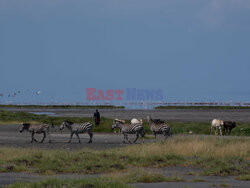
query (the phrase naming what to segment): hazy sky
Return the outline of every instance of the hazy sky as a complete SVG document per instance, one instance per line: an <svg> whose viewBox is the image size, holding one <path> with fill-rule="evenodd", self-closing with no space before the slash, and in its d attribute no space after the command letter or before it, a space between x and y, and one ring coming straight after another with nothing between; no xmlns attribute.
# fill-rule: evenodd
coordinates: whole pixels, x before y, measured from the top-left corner
<svg viewBox="0 0 250 188"><path fill-rule="evenodd" d="M86 88L109 89L124 89L128 88L147 89L163 89L165 101L250 101L250 0L71 0L0 0L0 92L5 95L0 97L0 104L8 101L19 102L82 102L86 101ZM18 90L22 91L14 97L7 97L8 93L12 94ZM40 95L36 95L35 91L41 91Z"/></svg>

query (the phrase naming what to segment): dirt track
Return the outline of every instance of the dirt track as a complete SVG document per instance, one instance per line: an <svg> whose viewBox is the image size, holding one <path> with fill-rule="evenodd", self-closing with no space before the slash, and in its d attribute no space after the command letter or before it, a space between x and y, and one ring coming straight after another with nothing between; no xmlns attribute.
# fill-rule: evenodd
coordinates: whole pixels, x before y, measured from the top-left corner
<svg viewBox="0 0 250 188"><path fill-rule="evenodd" d="M50 130L52 143L48 143L49 139L48 135L43 143L34 143L36 142L31 143L31 133L24 131L21 134L19 131L20 125L0 125L0 147L28 148L54 149L77 150L86 148L97 149L107 149L111 148L128 146L132 144L127 143L123 144L123 135L119 133L94 133L93 139L93 143L89 144L89 137L87 133L79 134L81 141L80 145L76 136L74 135L71 143L68 143L70 137L70 133L67 129L62 131L58 130L59 126L54 129ZM39 141L42 140L42 135L35 134L35 138ZM158 135L156 141L164 140L163 135ZM155 142L155 139L144 139L145 143L150 142ZM133 141L135 139L135 135L129 135L129 140ZM173 135L173 139L175 137L189 136L193 135ZM141 144L142 140L139 138L135 144ZM202 137L208 137L211 135L196 135ZM154 137L151 135L146 135L149 137ZM228 138L231 136L227 136L224 138Z"/></svg>
<svg viewBox="0 0 250 188"><path fill-rule="evenodd" d="M76 150L85 148L100 149L106 149L116 147L120 147L130 145L128 144L122 144L123 136L120 134L111 133L107 134L99 133L94 133L93 139L93 143L90 144L88 143L89 137L87 133L83 134L79 134L81 140L81 144L79 144L76 136L74 135L72 139L72 143L67 143L69 139L70 135L69 130L60 131L56 128L51 130L51 137L52 143L48 143L49 138L47 136L44 143L30 143L31 139L31 135L29 132L25 131L21 133L19 131L20 125L0 125L0 147L9 147L32 148L55 149L59 149ZM42 135L37 135L36 133L35 137L38 141L42 139ZM132 141L136 137L132 135L130 137ZM138 139L137 143L141 143L142 141ZM152 140L146 140L147 143Z"/></svg>

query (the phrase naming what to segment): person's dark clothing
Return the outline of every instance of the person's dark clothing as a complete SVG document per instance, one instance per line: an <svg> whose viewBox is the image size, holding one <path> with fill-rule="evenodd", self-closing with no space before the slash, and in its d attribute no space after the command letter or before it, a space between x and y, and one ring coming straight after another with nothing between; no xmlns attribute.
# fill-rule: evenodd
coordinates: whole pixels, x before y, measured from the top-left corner
<svg viewBox="0 0 250 188"><path fill-rule="evenodd" d="M96 125L98 126L100 123L100 114L97 110L94 114L95 124Z"/></svg>

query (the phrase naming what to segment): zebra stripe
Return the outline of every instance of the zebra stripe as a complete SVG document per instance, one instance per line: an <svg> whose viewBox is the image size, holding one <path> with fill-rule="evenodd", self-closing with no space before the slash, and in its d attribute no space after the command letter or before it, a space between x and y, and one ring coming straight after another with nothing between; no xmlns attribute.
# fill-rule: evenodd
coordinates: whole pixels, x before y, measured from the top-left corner
<svg viewBox="0 0 250 188"><path fill-rule="evenodd" d="M147 116L147 118L150 128L152 132L155 136L156 139L156 135L159 134L163 134L165 137L166 140L168 136L171 136L171 129L169 125L165 123L155 123L150 116Z"/></svg>
<svg viewBox="0 0 250 188"><path fill-rule="evenodd" d="M80 128L78 130L79 133L85 131L93 129L92 128L92 124L88 122L87 122L83 124L80 124ZM78 124L74 124L72 125L76 125Z"/></svg>
<svg viewBox="0 0 250 188"><path fill-rule="evenodd" d="M60 129L61 130L63 130L65 126L66 127L71 131L71 134L69 142L70 143L74 134L78 137L79 142L80 144L80 139L78 133L83 133L87 132L89 134L90 138L89 142L87 143L92 143L92 139L93 135L92 130L92 124L88 122L87 122L80 124L73 123L68 121L65 121L61 124Z"/></svg>
<svg viewBox="0 0 250 188"><path fill-rule="evenodd" d="M143 128L141 124L132 124L132 126L128 127L128 132L136 131L137 130Z"/></svg>
<svg viewBox="0 0 250 188"><path fill-rule="evenodd" d="M49 131L50 125L46 124L34 125L29 124L31 123L22 123L22 127L20 128L20 132L23 132L23 130L27 130L27 131L31 132L31 138L32 136L31 144L34 140L36 142L38 141L34 138L34 134L39 134L43 133L43 139L39 142L41 143L43 142L46 136L46 132L48 134L49 138L49 142L51 142ZM53 127L54 127L53 123L52 126Z"/></svg>
<svg viewBox="0 0 250 188"><path fill-rule="evenodd" d="M138 123L136 124L124 124L118 121L115 121L114 119L114 124L112 125L112 129L117 128L115 127L119 128L124 136L124 141L123 141L125 144L125 139L130 143L131 143L128 139L128 134L136 134L136 138L133 142L135 143L137 140L139 136L140 135L143 139L145 134L144 129L142 125ZM144 143L144 138L143 141Z"/></svg>
<svg viewBox="0 0 250 188"><path fill-rule="evenodd" d="M169 129L169 126L164 124L163 125L159 125L157 126L156 124L155 129L155 131L160 132L163 132ZM158 128L158 131L157 130Z"/></svg>

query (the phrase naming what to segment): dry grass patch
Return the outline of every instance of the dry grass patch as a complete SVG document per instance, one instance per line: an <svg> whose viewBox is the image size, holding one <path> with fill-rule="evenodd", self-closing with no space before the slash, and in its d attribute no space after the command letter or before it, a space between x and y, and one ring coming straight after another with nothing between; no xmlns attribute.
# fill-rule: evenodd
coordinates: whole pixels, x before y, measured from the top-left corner
<svg viewBox="0 0 250 188"><path fill-rule="evenodd" d="M174 137L164 142L159 142L153 143L132 145L125 147L99 151L90 149L85 149L78 151L52 150L30 149L22 149L0 148L0 172L19 171L27 171L45 174L58 173L83 173L88 174L93 173L114 172L127 170L131 167L163 167L180 165L178 166L196 166L207 170L203 173L206 175L241 175L246 174L249 166L250 144L250 138L234 138L230 137L224 138L200 136L184 137Z"/></svg>
<svg viewBox="0 0 250 188"><path fill-rule="evenodd" d="M166 182L175 182L186 181L181 177L174 176L170 177L166 177L159 173L155 173L146 171L144 170L137 169L133 170L129 170L128 172L124 173L114 173L102 176L105 178L107 178L113 181L113 180L120 181L126 183L147 183Z"/></svg>
<svg viewBox="0 0 250 188"><path fill-rule="evenodd" d="M135 145L130 147L122 148L117 149L116 151L119 152L122 150L123 154L129 156L131 155L139 157L156 156L160 156L168 154L171 154L183 156L193 156L216 157L240 157L250 161L250 138L240 138L224 137L206 136L202 137L200 136L196 136L188 137L184 136L182 137L176 137L163 142L159 142L141 145Z"/></svg>
<svg viewBox="0 0 250 188"><path fill-rule="evenodd" d="M118 181L112 181L112 182L106 179L100 178L85 178L81 179L62 179L64 180L56 179L50 179L38 182L26 183L24 183L18 182L8 186L5 187L7 188L63 188L73 188L71 187L78 188L132 188L133 186L128 185Z"/></svg>
<svg viewBox="0 0 250 188"><path fill-rule="evenodd" d="M235 179L243 181L250 181L250 174L245 174L247 175L242 175L235 178Z"/></svg>

